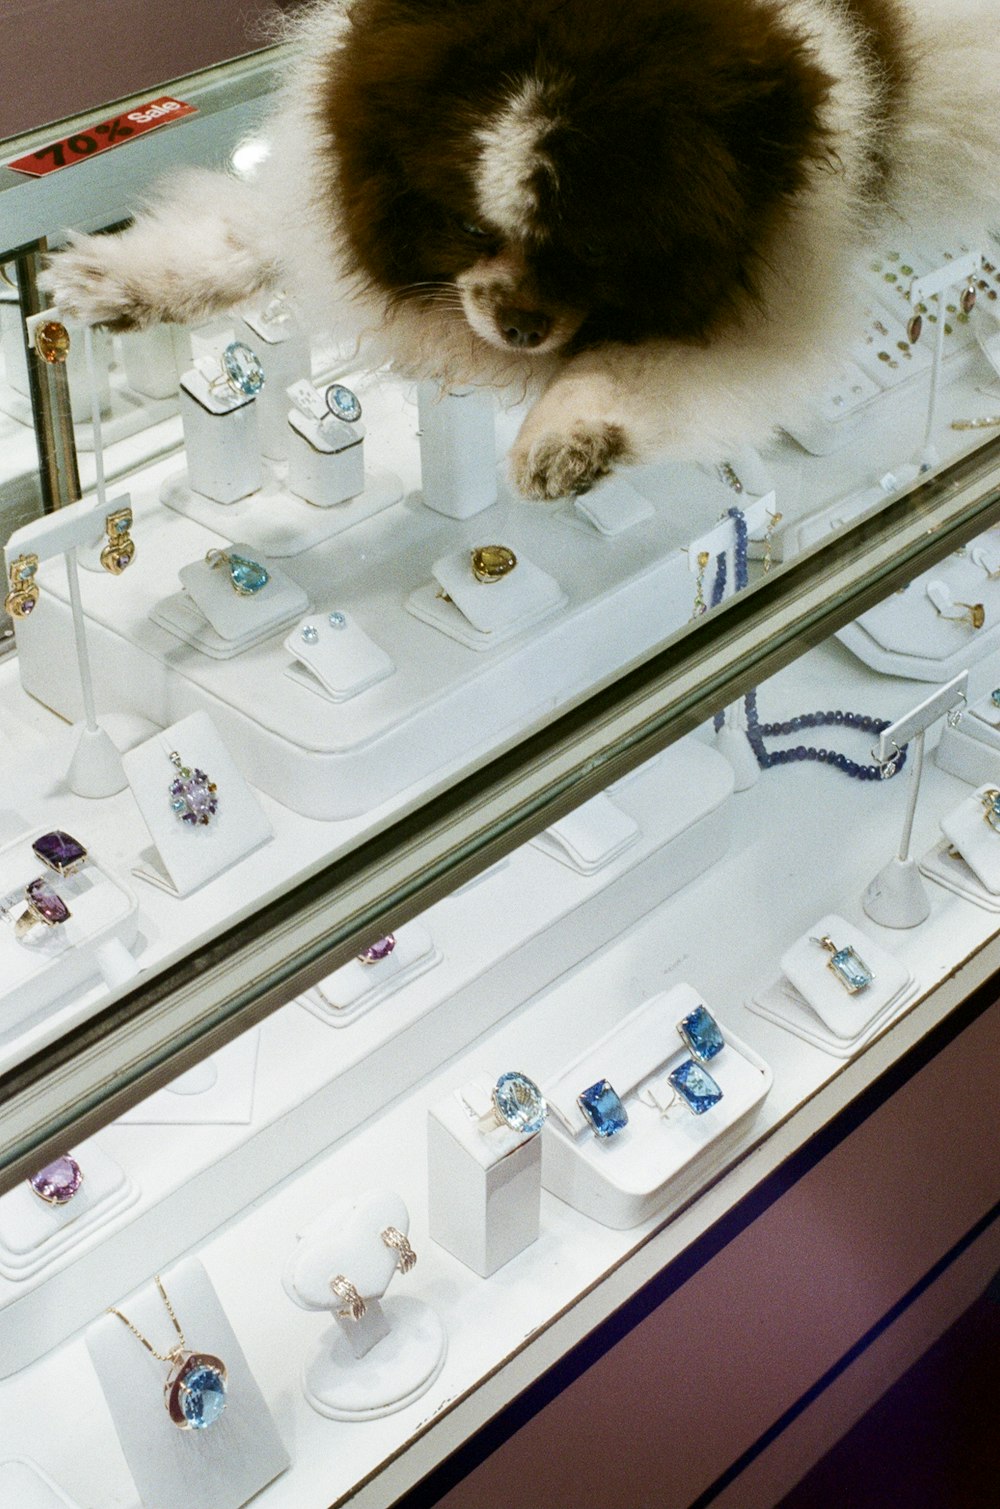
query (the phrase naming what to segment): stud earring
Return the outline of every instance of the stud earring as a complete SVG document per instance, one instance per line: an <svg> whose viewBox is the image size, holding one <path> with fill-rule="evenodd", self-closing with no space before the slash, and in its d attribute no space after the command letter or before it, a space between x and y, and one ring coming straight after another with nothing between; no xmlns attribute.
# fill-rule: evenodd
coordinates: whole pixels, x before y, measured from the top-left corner
<svg viewBox="0 0 1000 1509"><path fill-rule="evenodd" d="M694 605L689 621L692 621L706 612L707 604L704 597L704 588L705 574L710 558L710 552L702 551L697 556L698 572L696 579Z"/></svg>
<svg viewBox="0 0 1000 1509"><path fill-rule="evenodd" d="M136 547L130 535L133 519L132 507L125 507L106 516L105 526L108 542L101 551L100 562L103 568L112 574L118 575L123 573L134 560Z"/></svg>

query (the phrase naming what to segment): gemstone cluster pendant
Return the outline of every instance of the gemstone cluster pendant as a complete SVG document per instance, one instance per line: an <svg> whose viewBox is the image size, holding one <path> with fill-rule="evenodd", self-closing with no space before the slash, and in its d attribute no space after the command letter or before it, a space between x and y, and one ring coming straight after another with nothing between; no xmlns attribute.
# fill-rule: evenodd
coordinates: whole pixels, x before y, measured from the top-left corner
<svg viewBox="0 0 1000 1509"><path fill-rule="evenodd" d="M169 756L178 774L170 784L169 791L171 808L179 819L185 823L207 825L218 810L217 787L201 769L184 766L178 751L172 751Z"/></svg>
<svg viewBox="0 0 1000 1509"><path fill-rule="evenodd" d="M225 1364L217 1357L178 1349L171 1357L172 1366L164 1388L165 1406L172 1422L181 1429L205 1430L216 1422L226 1408L228 1376Z"/></svg>
<svg viewBox="0 0 1000 1509"><path fill-rule="evenodd" d="M849 994L856 994L867 988L873 981L874 975L853 947L838 948L827 934L812 940L828 951L831 956L827 962L827 966L833 973Z"/></svg>

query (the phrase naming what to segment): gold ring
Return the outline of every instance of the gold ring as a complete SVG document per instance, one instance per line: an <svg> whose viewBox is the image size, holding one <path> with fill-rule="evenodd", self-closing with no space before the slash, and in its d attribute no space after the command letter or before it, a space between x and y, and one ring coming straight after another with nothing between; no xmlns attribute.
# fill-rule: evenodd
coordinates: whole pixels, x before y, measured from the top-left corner
<svg viewBox="0 0 1000 1509"><path fill-rule="evenodd" d="M514 570L517 564L517 558L513 551L502 545L487 545L473 549L470 553L471 567L476 580L485 584L497 582Z"/></svg>
<svg viewBox="0 0 1000 1509"><path fill-rule="evenodd" d="M345 1308L341 1309L336 1312L340 1318L350 1318L355 1321L359 1321L365 1314L367 1309L366 1302L357 1289L344 1275L335 1275L330 1281L330 1288L339 1299L345 1302Z"/></svg>
<svg viewBox="0 0 1000 1509"><path fill-rule="evenodd" d="M50 928L63 924L72 916L65 903L42 876L27 884L25 895L28 904L24 912L16 919L14 931L17 939L22 940L29 931L37 925Z"/></svg>
<svg viewBox="0 0 1000 1509"><path fill-rule="evenodd" d="M409 1272L415 1265L417 1261L417 1255L407 1237L395 1227L390 1225L385 1228L380 1234L382 1240L386 1246L396 1251L398 1255L396 1267L399 1272L404 1274Z"/></svg>

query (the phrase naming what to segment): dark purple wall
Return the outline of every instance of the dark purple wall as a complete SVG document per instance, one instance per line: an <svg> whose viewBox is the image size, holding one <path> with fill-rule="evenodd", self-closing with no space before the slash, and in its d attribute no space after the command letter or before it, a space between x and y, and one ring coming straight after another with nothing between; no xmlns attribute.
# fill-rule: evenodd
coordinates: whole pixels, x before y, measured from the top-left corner
<svg viewBox="0 0 1000 1509"><path fill-rule="evenodd" d="M296 6L299 0L3 0L0 46L0 139L79 113L94 111L98 119L103 104L138 92L157 91L159 85L219 61L251 52L267 44L266 19Z"/></svg>

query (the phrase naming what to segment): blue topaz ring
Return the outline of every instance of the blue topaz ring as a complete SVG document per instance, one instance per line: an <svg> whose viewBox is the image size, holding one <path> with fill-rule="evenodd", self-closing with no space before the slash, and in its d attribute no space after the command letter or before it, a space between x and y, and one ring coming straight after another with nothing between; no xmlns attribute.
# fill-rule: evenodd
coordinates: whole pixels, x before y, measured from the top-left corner
<svg viewBox="0 0 1000 1509"><path fill-rule="evenodd" d="M333 383L328 386L324 396L328 414L333 417L347 423L357 422L362 417L362 405L354 392L343 384Z"/></svg>
<svg viewBox="0 0 1000 1509"><path fill-rule="evenodd" d="M384 1244L397 1253L396 1269L403 1274L408 1273L415 1265L417 1261L417 1256L406 1235L401 1232L395 1227L390 1225L381 1231L380 1236Z"/></svg>
<svg viewBox="0 0 1000 1509"><path fill-rule="evenodd" d="M540 1130L548 1115L548 1106L538 1085L526 1075L518 1071L507 1071L499 1076L492 1090L492 1104L489 1112L478 1120L479 1131L487 1133L503 1125L523 1136L532 1135Z"/></svg>
<svg viewBox="0 0 1000 1509"><path fill-rule="evenodd" d="M219 549L210 549L205 556L206 563L212 570L224 565L228 568L228 577L233 590L240 596L254 596L270 582L270 574L262 564L234 553L229 553Z"/></svg>
<svg viewBox="0 0 1000 1509"><path fill-rule="evenodd" d="M238 340L227 345L219 358L221 371L209 384L209 391L225 386L237 396L254 397L261 391L265 380L263 368L258 356L248 345Z"/></svg>
<svg viewBox="0 0 1000 1509"><path fill-rule="evenodd" d="M639 1092L639 1098L665 1116L680 1102L693 1114L699 1116L705 1114L723 1098L722 1088L703 1065L692 1058L684 1061L667 1075L670 1094L663 1100L655 1087L649 1085Z"/></svg>
<svg viewBox="0 0 1000 1509"><path fill-rule="evenodd" d="M984 808L984 820L993 831L1000 833L1000 789L993 787L989 787L981 793L979 799Z"/></svg>
<svg viewBox="0 0 1000 1509"><path fill-rule="evenodd" d="M713 1016L703 1004L699 1004L693 1011L685 1016L677 1025L679 1035L693 1057L704 1063L711 1061L725 1047L725 1040L719 1027Z"/></svg>
<svg viewBox="0 0 1000 1509"><path fill-rule="evenodd" d="M601 1139L608 1139L620 1133L628 1124L628 1113L618 1094L607 1079L601 1079L578 1094L577 1102L596 1136Z"/></svg>
<svg viewBox="0 0 1000 1509"><path fill-rule="evenodd" d="M867 988L873 981L874 975L853 947L839 948L827 934L817 938L811 936L810 940L826 950L831 956L827 962L827 966L850 995L856 994Z"/></svg>
<svg viewBox="0 0 1000 1509"><path fill-rule="evenodd" d="M350 1319L356 1322L361 1320L365 1314L367 1309L366 1302L355 1286L343 1275L338 1274L330 1279L330 1288L339 1300L343 1301L344 1307L336 1311L338 1317L344 1319Z"/></svg>

